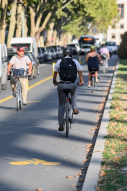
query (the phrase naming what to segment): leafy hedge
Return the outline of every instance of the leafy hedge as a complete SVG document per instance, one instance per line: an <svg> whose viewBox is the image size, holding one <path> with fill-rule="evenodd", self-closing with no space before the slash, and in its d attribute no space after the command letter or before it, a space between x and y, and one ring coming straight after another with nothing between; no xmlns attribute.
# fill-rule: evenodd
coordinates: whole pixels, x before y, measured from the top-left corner
<svg viewBox="0 0 127 191"><path fill-rule="evenodd" d="M127 59L127 32L125 32L123 36L122 41L119 48L117 53L119 57L119 58L123 59Z"/></svg>

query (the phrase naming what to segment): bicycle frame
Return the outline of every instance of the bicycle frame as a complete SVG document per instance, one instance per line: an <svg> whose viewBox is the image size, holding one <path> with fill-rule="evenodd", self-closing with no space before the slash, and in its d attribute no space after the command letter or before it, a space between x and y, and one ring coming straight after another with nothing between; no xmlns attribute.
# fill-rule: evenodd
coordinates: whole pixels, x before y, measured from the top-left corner
<svg viewBox="0 0 127 191"><path fill-rule="evenodd" d="M70 123L70 128L71 130L71 125L73 122L73 113L70 112L72 112L71 99L71 93L70 92L66 92L66 99L65 106L64 121L64 126L66 123L66 137L68 137L69 131L69 125Z"/></svg>

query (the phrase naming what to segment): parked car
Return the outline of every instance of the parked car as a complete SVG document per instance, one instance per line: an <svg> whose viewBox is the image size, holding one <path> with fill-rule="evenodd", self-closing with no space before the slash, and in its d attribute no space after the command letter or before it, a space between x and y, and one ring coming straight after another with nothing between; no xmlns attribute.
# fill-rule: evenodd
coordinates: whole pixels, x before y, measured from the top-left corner
<svg viewBox="0 0 127 191"><path fill-rule="evenodd" d="M51 47L47 47L47 49L49 49L52 54L52 59L56 59L56 53L55 49Z"/></svg>
<svg viewBox="0 0 127 191"><path fill-rule="evenodd" d="M39 63L43 63L44 61L44 56L41 48L39 47L36 49L38 50L38 54L37 58L39 61Z"/></svg>
<svg viewBox="0 0 127 191"><path fill-rule="evenodd" d="M81 48L77 45L79 44L71 43L66 45L68 46L66 47L71 47L72 49L73 54L78 54L80 49Z"/></svg>
<svg viewBox="0 0 127 191"><path fill-rule="evenodd" d="M21 46L22 47L28 52L33 52L36 58L37 58L38 55L37 54L38 50L37 52L37 47L35 37L22 37L16 38L17 37L11 39L11 47L15 48L16 50L17 48L17 47Z"/></svg>
<svg viewBox="0 0 127 191"><path fill-rule="evenodd" d="M91 44L83 44L82 43L81 48L79 52L80 55L84 55L88 53L90 50Z"/></svg>
<svg viewBox="0 0 127 191"><path fill-rule="evenodd" d="M61 46L57 46L59 47L60 58L64 57L63 56L63 50Z"/></svg>
<svg viewBox="0 0 127 191"><path fill-rule="evenodd" d="M32 53L28 52L23 53L30 58L32 65L32 72L31 76L28 77L29 81L30 80L36 79L37 76L38 66L36 62L36 60L34 60Z"/></svg>
<svg viewBox="0 0 127 191"><path fill-rule="evenodd" d="M40 72L39 71L39 60L36 58L35 57L33 53L32 52L32 56L35 62L36 62L37 68L37 74L38 76Z"/></svg>
<svg viewBox="0 0 127 191"><path fill-rule="evenodd" d="M48 61L48 56L49 58L48 54L49 54L46 47L40 47L42 51L44 57L44 61Z"/></svg>
<svg viewBox="0 0 127 191"><path fill-rule="evenodd" d="M61 56L60 50L58 45L53 45L55 46L49 46L53 48L54 48L56 53L56 57L57 59L62 57Z"/></svg>
<svg viewBox="0 0 127 191"><path fill-rule="evenodd" d="M118 48L115 41L107 41L105 44L111 54L117 54L117 50Z"/></svg>
<svg viewBox="0 0 127 191"><path fill-rule="evenodd" d="M47 48L48 54L48 58L47 56L48 60L48 61L52 60L52 53L50 49L51 48Z"/></svg>
<svg viewBox="0 0 127 191"><path fill-rule="evenodd" d="M7 89L7 67L8 63L7 52L7 48L5 44L0 44L0 94L2 89L5 90Z"/></svg>

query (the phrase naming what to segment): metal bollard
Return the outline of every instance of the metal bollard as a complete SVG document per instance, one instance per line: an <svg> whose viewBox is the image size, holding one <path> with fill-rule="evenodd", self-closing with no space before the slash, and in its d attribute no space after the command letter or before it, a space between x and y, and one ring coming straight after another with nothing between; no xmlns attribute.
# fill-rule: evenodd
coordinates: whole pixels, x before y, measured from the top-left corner
<svg viewBox="0 0 127 191"><path fill-rule="evenodd" d="M52 75L54 75L54 68L56 63L52 63Z"/></svg>

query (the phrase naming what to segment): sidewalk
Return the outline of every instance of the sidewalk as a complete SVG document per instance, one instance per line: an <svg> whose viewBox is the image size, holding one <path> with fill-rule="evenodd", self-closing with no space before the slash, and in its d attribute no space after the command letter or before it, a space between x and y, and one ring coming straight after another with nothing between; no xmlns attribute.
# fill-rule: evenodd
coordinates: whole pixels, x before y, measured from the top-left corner
<svg viewBox="0 0 127 191"><path fill-rule="evenodd" d="M127 87L127 60L120 60L119 70L115 72L110 92L103 117L103 118L97 139L92 156L91 160L83 187L82 191L92 191L96 190L105 191L109 190L112 191L122 191L127 190L127 185L126 187L127 181L126 182L127 174L127 142L126 144L127 136L127 116L126 118L127 110L127 93L126 95ZM102 138L105 136L105 139ZM105 146L104 147L104 142L105 142ZM109 113L110 110L110 115ZM100 170L100 175L99 173Z"/></svg>

